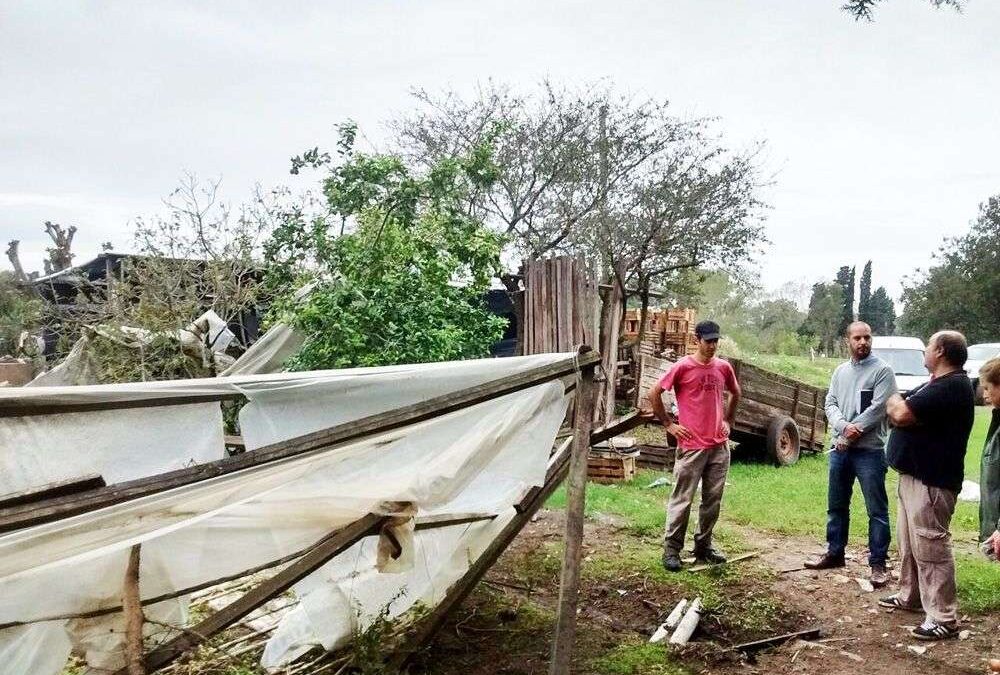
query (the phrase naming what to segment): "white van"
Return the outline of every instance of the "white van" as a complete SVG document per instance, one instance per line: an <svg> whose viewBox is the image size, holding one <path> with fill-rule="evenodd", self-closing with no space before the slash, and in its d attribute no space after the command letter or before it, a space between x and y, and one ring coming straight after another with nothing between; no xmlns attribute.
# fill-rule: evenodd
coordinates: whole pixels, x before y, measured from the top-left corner
<svg viewBox="0 0 1000 675"><path fill-rule="evenodd" d="M874 336L872 343L872 354L886 362L892 367L900 392L907 392L928 381L930 376L924 365L924 355L925 345L921 339L913 337L889 336Z"/></svg>

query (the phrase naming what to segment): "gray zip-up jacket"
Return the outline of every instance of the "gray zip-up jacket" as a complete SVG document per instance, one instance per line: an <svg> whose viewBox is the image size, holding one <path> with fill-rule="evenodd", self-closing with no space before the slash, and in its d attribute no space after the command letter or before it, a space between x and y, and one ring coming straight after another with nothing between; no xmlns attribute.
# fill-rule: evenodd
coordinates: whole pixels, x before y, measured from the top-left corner
<svg viewBox="0 0 1000 675"><path fill-rule="evenodd" d="M889 397L898 391L893 371L889 365L875 356L869 356L858 362L852 360L839 365L833 374L825 403L825 410L828 421L833 430L833 442L839 437L848 424L853 423L862 429L863 435L850 444L851 447L884 450L888 435L889 427L886 415L886 403ZM863 398L867 401L870 396L871 402L864 410L860 409Z"/></svg>

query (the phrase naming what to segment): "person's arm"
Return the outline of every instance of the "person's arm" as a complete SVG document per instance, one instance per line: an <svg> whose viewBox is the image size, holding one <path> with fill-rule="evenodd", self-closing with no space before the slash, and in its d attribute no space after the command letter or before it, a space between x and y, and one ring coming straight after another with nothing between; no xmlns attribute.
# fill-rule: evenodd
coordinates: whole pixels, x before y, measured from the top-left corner
<svg viewBox="0 0 1000 675"><path fill-rule="evenodd" d="M825 414L830 425L838 435L842 434L849 423L848 423L840 409L841 402L837 398L835 392L839 369L833 375L825 400Z"/></svg>
<svg viewBox="0 0 1000 675"><path fill-rule="evenodd" d="M687 428L675 422L673 417L663 404L662 396L663 392L673 388L676 365L654 386L647 396L654 414L660 421L667 432L676 438L684 440L689 438L693 435Z"/></svg>
<svg viewBox="0 0 1000 675"><path fill-rule="evenodd" d="M907 402L900 394L897 393L890 396L886 404L886 414L891 424L896 427L906 427L915 425L918 421Z"/></svg>
<svg viewBox="0 0 1000 675"><path fill-rule="evenodd" d="M894 375L890 367L884 367L879 371L874 382L872 402L866 410L853 420L853 424L863 433L878 426L886 416L886 403L892 395L897 393L897 386Z"/></svg>
<svg viewBox="0 0 1000 675"><path fill-rule="evenodd" d="M728 436L735 421L735 417L738 405L742 395L742 390L731 365L727 363L726 378L726 387L729 394L729 398L725 413L726 435Z"/></svg>

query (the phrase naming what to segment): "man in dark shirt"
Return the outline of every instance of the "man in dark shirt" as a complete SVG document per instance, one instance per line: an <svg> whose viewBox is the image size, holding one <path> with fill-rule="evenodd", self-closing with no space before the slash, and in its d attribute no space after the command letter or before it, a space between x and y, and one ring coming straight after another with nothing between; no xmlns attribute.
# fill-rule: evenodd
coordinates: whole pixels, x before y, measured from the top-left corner
<svg viewBox="0 0 1000 675"><path fill-rule="evenodd" d="M967 358L967 344L963 334L953 331L942 331L932 336L925 352L925 365L932 375L931 382L910 392L905 399L897 394L887 402L887 416L894 427L888 442L887 457L889 464L899 472L897 529L900 561L900 588L899 593L879 600L881 606L925 613L925 621L910 633L920 640L938 640L956 636L958 619L954 561L949 528L963 480L965 451L974 421L974 392L963 367Z"/></svg>

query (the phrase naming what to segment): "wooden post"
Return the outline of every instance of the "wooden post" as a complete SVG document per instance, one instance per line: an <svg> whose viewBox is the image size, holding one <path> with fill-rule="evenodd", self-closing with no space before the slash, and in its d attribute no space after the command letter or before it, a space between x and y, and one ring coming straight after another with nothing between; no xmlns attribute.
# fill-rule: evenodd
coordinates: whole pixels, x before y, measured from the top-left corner
<svg viewBox="0 0 1000 675"><path fill-rule="evenodd" d="M149 670L154 671L161 669L189 650L205 642L213 635L227 628L291 587L364 537L376 533L383 524L388 521L388 517L370 514L343 528L277 574L262 582L255 588L185 632L158 647L143 658L140 645L140 662L144 661ZM129 668L116 671L113 675L145 675L146 670L132 671L130 662Z"/></svg>
<svg viewBox="0 0 1000 675"><path fill-rule="evenodd" d="M810 447L815 450L815 442L817 419L819 410L818 406L819 402L819 392L817 390L813 392L813 413L811 421L810 442Z"/></svg>
<svg viewBox="0 0 1000 675"><path fill-rule="evenodd" d="M594 367L588 367L582 372L576 396L573 446L567 482L567 498L564 559L563 560L555 636L550 667L550 675L567 675L569 671L575 637L581 552L583 535L585 498L587 475L587 462L597 387ZM581 354L590 349L582 346Z"/></svg>
<svg viewBox="0 0 1000 675"><path fill-rule="evenodd" d="M146 675L143 648L143 629L144 619L140 597L139 582L140 560L140 545L136 544L131 548L123 587L122 604L125 621L125 643L126 667L128 675Z"/></svg>
<svg viewBox="0 0 1000 675"><path fill-rule="evenodd" d="M613 283L610 289L603 294L600 315L599 346L602 357L602 368L605 380L599 403L597 407L597 420L602 426L608 423L614 418L616 379L617 381L619 328L621 321L621 291L618 283Z"/></svg>

